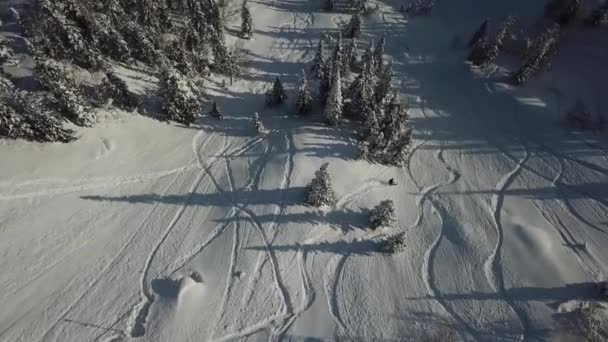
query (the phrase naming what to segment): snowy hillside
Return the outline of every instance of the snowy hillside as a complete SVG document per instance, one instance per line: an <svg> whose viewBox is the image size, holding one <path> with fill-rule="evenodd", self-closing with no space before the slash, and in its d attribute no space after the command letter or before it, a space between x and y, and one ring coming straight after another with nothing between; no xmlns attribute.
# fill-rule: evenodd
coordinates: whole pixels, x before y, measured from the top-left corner
<svg viewBox="0 0 608 342"><path fill-rule="evenodd" d="M321 0L248 0L253 20L253 40L238 39L239 16L226 28L228 40L243 45L244 72L232 82L216 74L205 82L206 93L220 105L224 120L204 115L188 127L118 110L107 111L93 128L74 127L79 140L65 144L0 139L0 341L470 341L581 341L590 328L608 329L597 285L608 275L608 140L605 132L569 129L560 123L579 98L594 112L607 112L608 46L606 27L593 29L576 26L564 31L552 70L516 88L507 77L519 63L511 56L500 56L492 70L477 70L466 63L466 42L486 17L494 25L510 13L528 28L540 28L544 1L437 0L430 15L406 18L398 9L406 2L395 0L369 1L370 10L362 18L360 50L386 33L385 61L393 61L394 83L408 109L413 135L407 166L395 167L356 159L355 122L327 126L319 102L309 116L295 116L296 92L302 67L308 71L323 32L337 36L337 27L352 15L340 0L332 12L324 11ZM336 204L318 208L305 204L306 188L319 168L328 162ZM115 69L135 93L142 94L156 90L157 75L124 65ZM394 201L397 221L394 228L369 229L368 211L386 198ZM289 97L283 106L265 109L264 94L278 75L283 80ZM384 239L403 232L405 246L399 253L383 253ZM258 135L250 118L258 111L265 130Z"/></svg>

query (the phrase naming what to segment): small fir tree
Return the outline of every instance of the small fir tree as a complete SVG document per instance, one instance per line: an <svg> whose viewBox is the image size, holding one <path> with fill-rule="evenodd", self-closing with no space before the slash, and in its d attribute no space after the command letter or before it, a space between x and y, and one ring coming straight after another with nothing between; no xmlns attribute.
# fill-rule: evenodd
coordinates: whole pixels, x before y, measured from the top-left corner
<svg viewBox="0 0 608 342"><path fill-rule="evenodd" d="M306 188L306 203L313 206L318 207L325 205L332 206L337 202L336 196L331 184L331 178L328 171L329 164L325 162L318 171L315 172L315 177Z"/></svg>
<svg viewBox="0 0 608 342"><path fill-rule="evenodd" d="M393 227L397 220L395 212L394 203L392 200L384 200L379 203L370 213L369 221L373 230L380 227Z"/></svg>
<svg viewBox="0 0 608 342"><path fill-rule="evenodd" d="M386 33L383 34L383 35L376 46L373 52L374 61L376 69L377 70L381 70L383 67L384 55L386 40Z"/></svg>
<svg viewBox="0 0 608 342"><path fill-rule="evenodd" d="M266 106L271 107L278 106L282 105L287 98L287 95L285 91L282 83L279 77L276 77L275 81L271 89L266 92Z"/></svg>
<svg viewBox="0 0 608 342"><path fill-rule="evenodd" d="M468 49L473 47L482 39L487 38L488 32L487 34L487 29L489 21L489 19L485 19L480 26L475 32L472 37L469 41L467 45Z"/></svg>
<svg viewBox="0 0 608 342"><path fill-rule="evenodd" d="M338 125L342 117L343 113L343 98L342 96L340 70L336 64L331 89L329 93L327 101L325 106L324 115L329 125L333 126Z"/></svg>
<svg viewBox="0 0 608 342"><path fill-rule="evenodd" d="M301 80L298 92L296 103L296 111L298 115L303 115L311 111L312 107L312 97L310 93L308 82L304 70L302 70Z"/></svg>
<svg viewBox="0 0 608 342"><path fill-rule="evenodd" d="M344 33L347 38L357 38L360 36L361 28L361 19L360 14L357 10L351 17L344 29Z"/></svg>
<svg viewBox="0 0 608 342"><path fill-rule="evenodd" d="M253 34L252 21L252 17L249 9L247 5L247 0L244 0L242 4L241 13L241 21L242 19L241 28L241 33L243 38L247 39L251 39Z"/></svg>
<svg viewBox="0 0 608 342"><path fill-rule="evenodd" d="M514 75L514 80L516 84L523 84L534 75L550 70L552 60L557 51L557 47L560 31L560 26L555 24L540 35L535 48L526 62Z"/></svg>
<svg viewBox="0 0 608 342"><path fill-rule="evenodd" d="M127 110L133 110L138 104L138 100L136 96L128 90L127 84L112 71L108 71L106 74L106 78L102 85L103 92L107 97L111 98L116 105L121 108Z"/></svg>
<svg viewBox="0 0 608 342"><path fill-rule="evenodd" d="M310 69L314 77L318 79L322 79L324 77L323 72L324 72L326 63L324 55L324 50L323 43L322 39L320 39L316 53L312 61L312 64Z"/></svg>
<svg viewBox="0 0 608 342"><path fill-rule="evenodd" d="M161 73L159 87L159 95L162 100L162 110L168 119L181 123L188 126L194 121L200 110L200 104L198 98L191 88L189 84L181 74L177 70L166 68Z"/></svg>
<svg viewBox="0 0 608 342"><path fill-rule="evenodd" d="M209 113L209 115L217 119L223 119L223 115L220 107L215 100L212 104L212 107Z"/></svg>

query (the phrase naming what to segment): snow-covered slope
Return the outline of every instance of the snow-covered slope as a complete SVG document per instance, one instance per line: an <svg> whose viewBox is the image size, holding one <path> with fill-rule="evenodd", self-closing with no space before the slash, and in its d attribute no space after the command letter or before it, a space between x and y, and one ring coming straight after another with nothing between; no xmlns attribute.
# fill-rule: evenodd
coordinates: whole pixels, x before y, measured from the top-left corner
<svg viewBox="0 0 608 342"><path fill-rule="evenodd" d="M444 333L444 340L552 340L569 334L556 317L561 303L592 299L595 282L604 279L608 257L608 142L600 134L567 131L556 123L577 98L604 111L608 101L602 94L608 75L605 31L566 31L553 71L523 87L514 89L505 81L510 59L500 60L499 68L490 76L474 72L464 63L465 51L453 43L466 40L484 18L499 19L510 12L532 27L542 15L542 1L438 1L431 17L406 20L398 11L401 1L376 2L378 9L365 19L361 46L387 32L387 59L393 59L397 83L413 117L414 141L408 167L394 168L355 160L352 127L329 128L322 123L319 107L311 118L295 118L293 103L272 111L263 109L263 92L278 75L294 90L300 70L311 59L321 33L332 31L348 14L322 12L320 1L250 0L255 25L254 40L245 43L247 64L243 77L225 89L210 81L209 88L225 112L223 122L206 116L190 129L120 112L93 128L80 130L80 140L70 144L41 144L0 140L0 341L149 341L304 340L419 341L429 335ZM305 186L324 162L329 162L338 204L323 211L303 205ZM399 222L397 230L368 231L365 210L388 198L395 201ZM400 231L406 233L406 251L393 255L378 253L380 237ZM249 117L258 110L268 132L258 136ZM146 82L133 78L130 85L147 89ZM387 186L387 179L395 178L398 186Z"/></svg>

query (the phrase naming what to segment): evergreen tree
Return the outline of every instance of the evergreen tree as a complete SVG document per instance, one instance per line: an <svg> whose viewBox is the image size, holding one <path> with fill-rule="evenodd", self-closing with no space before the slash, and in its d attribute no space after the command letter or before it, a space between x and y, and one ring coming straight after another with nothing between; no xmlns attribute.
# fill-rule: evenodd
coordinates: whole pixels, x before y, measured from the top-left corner
<svg viewBox="0 0 608 342"><path fill-rule="evenodd" d="M380 227L393 227L397 220L395 212L394 203L392 200L384 200L379 203L370 213L369 220L372 230Z"/></svg>
<svg viewBox="0 0 608 342"><path fill-rule="evenodd" d="M332 11L334 8L335 4L335 0L325 0L324 9L327 11Z"/></svg>
<svg viewBox="0 0 608 342"><path fill-rule="evenodd" d="M214 102L213 100L211 111L210 109L209 115L220 120L223 119L223 115L220 107L215 100Z"/></svg>
<svg viewBox="0 0 608 342"><path fill-rule="evenodd" d="M374 97L376 82L374 67L368 63L364 63L362 72L360 74L351 85L349 89L349 93L351 98L351 101L349 113L353 116L363 119L367 119L367 114L374 111L375 107L375 99Z"/></svg>
<svg viewBox="0 0 608 342"><path fill-rule="evenodd" d="M106 78L102 85L103 93L108 97L113 99L114 103L123 109L128 110L132 110L138 105L138 101L136 96L128 90L127 84L121 79L112 71L108 71L106 74Z"/></svg>
<svg viewBox="0 0 608 342"><path fill-rule="evenodd" d="M347 49L347 53L345 57L344 64L348 65L348 69L352 70L356 67L358 56L357 44L356 39L353 38L348 48Z"/></svg>
<svg viewBox="0 0 608 342"><path fill-rule="evenodd" d="M325 69L325 63L326 65L324 54L323 56L324 51L323 42L320 38L318 46L317 51L313 59L312 64L310 69L313 74L313 76L319 79L321 79L324 77L323 73Z"/></svg>
<svg viewBox="0 0 608 342"><path fill-rule="evenodd" d="M326 104L327 98L332 85L333 64L329 63L326 63L322 72L323 77L319 80L319 91L320 103L324 105Z"/></svg>
<svg viewBox="0 0 608 342"><path fill-rule="evenodd" d="M256 111L253 116L254 126L255 129L257 133L262 133L264 130L265 129L263 124L259 117L259 115Z"/></svg>
<svg viewBox="0 0 608 342"><path fill-rule="evenodd" d="M166 69L161 72L159 83L159 95L162 100L162 110L168 119L184 124L188 126L193 122L200 109L200 104L198 99L189 84L177 70L171 69Z"/></svg>
<svg viewBox="0 0 608 342"><path fill-rule="evenodd" d="M337 201L336 196L331 184L331 178L328 171L329 163L324 163L319 170L315 172L315 177L306 188L306 203L313 206L319 207L324 205L333 206Z"/></svg>
<svg viewBox="0 0 608 342"><path fill-rule="evenodd" d="M42 142L51 142L55 141L64 142L75 140L74 131L64 128L61 122L47 110L48 106L38 101L32 94L16 89L13 83L2 75L0 75L0 136L12 139L23 139Z"/></svg>
<svg viewBox="0 0 608 342"><path fill-rule="evenodd" d="M66 77L64 70L58 62L52 59L48 59L44 60L40 58L35 58L35 75L45 89L49 91L53 97L56 105L63 116L74 124L81 126L90 126L93 120L91 108L86 102L78 90L78 88L73 81Z"/></svg>
<svg viewBox="0 0 608 342"><path fill-rule="evenodd" d="M583 7L582 0L550 0L545 7L545 17L552 20L561 26L565 26L571 23L578 18L581 14Z"/></svg>
<svg viewBox="0 0 608 342"><path fill-rule="evenodd" d="M585 20L585 25L592 27L595 27L606 24L608 23L608 2L607 2L603 4L603 5L596 9L592 11L592 12Z"/></svg>
<svg viewBox="0 0 608 342"><path fill-rule="evenodd" d="M374 44L374 41L372 40L364 52L362 56L362 63L373 67L376 65L374 52L373 48Z"/></svg>
<svg viewBox="0 0 608 342"><path fill-rule="evenodd" d="M536 47L530 57L526 62L514 75L514 81L518 84L523 84L532 76L549 70L551 66L551 62L557 51L557 46L560 32L560 28L559 24L555 24L541 34L536 45Z"/></svg>
<svg viewBox="0 0 608 342"><path fill-rule="evenodd" d="M330 92L325 106L324 115L328 123L333 126L338 125L342 117L343 113L343 102L341 81L339 65L338 67L337 63L334 67L335 70Z"/></svg>
<svg viewBox="0 0 608 342"><path fill-rule="evenodd" d="M386 33L383 34L383 35L376 46L373 52L374 61L376 69L377 70L381 70L383 67L384 52L385 48L386 38Z"/></svg>
<svg viewBox="0 0 608 342"><path fill-rule="evenodd" d="M391 85L392 79L394 75L392 67L392 62L391 60L383 72L379 80L375 90L375 95L376 103L379 104L384 100L391 90Z"/></svg>
<svg viewBox="0 0 608 342"><path fill-rule="evenodd" d="M488 54L484 64L489 64L494 62L498 56L501 50L504 43L504 40L511 31L516 19L512 16L508 16L507 18L502 21L494 38L491 42L488 49Z"/></svg>
<svg viewBox="0 0 608 342"><path fill-rule="evenodd" d="M310 93L308 82L304 70L302 70L302 74L296 102L296 111L298 115L302 115L308 113L312 108L312 97Z"/></svg>
<svg viewBox="0 0 608 342"><path fill-rule="evenodd" d="M488 36L487 30L489 19L485 19L480 26L475 32L470 40L467 45L468 48L471 48L475 46L479 41L483 39L487 39L487 34Z"/></svg>
<svg viewBox="0 0 608 342"><path fill-rule="evenodd" d="M271 89L266 92L266 106L271 107L278 106L284 103L287 98L287 95L285 91L282 83L279 77L277 77Z"/></svg>
<svg viewBox="0 0 608 342"><path fill-rule="evenodd" d="M251 14L247 5L247 0L243 0L241 11L241 17L242 21L241 26L241 31L242 37L246 39L250 39L251 38L253 33L252 24L252 18Z"/></svg>
<svg viewBox="0 0 608 342"><path fill-rule="evenodd" d="M361 19L360 14L357 10L351 17L350 20L346 26L345 25L344 32L345 36L349 38L357 38L360 36L361 26Z"/></svg>

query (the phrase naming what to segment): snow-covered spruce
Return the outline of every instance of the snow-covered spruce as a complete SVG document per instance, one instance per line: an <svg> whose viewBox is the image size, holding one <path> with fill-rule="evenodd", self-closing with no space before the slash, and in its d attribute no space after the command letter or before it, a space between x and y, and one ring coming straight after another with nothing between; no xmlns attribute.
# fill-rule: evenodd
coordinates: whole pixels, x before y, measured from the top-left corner
<svg viewBox="0 0 608 342"><path fill-rule="evenodd" d="M396 234L390 235L382 239L382 252L386 253L393 254L399 253L404 251L406 247L405 240L405 235L402 233L398 233Z"/></svg>
<svg viewBox="0 0 608 342"><path fill-rule="evenodd" d="M75 140L74 131L63 128L63 124L52 115L44 104L41 103L30 94L16 89L11 81L0 75L0 136L15 139L23 139L44 142L51 142L55 141L64 142Z"/></svg>
<svg viewBox="0 0 608 342"><path fill-rule="evenodd" d="M279 106L283 104L287 98L287 95L283 86L282 82L278 76L272 86L266 93L266 100L265 102L267 107L272 107Z"/></svg>
<svg viewBox="0 0 608 342"><path fill-rule="evenodd" d="M560 33L560 28L559 24L554 24L541 34L541 35L537 40L530 54L530 56L523 66L514 74L513 78L516 84L520 85L524 83L533 76L547 71L550 69L552 60L557 51L557 46Z"/></svg>
<svg viewBox="0 0 608 342"><path fill-rule="evenodd" d="M343 108L344 104L343 102L341 80L339 67L335 66L336 70L334 71L334 75L331 88L325 105L324 115L326 120L328 124L334 126L339 124L342 118L343 114Z"/></svg>
<svg viewBox="0 0 608 342"><path fill-rule="evenodd" d="M332 11L334 9L335 5L335 0L325 0L325 2L323 8L324 10L328 11Z"/></svg>
<svg viewBox="0 0 608 342"><path fill-rule="evenodd" d="M12 48L9 44L9 40L6 37L0 36L0 65L1 65L14 58L14 52Z"/></svg>
<svg viewBox="0 0 608 342"><path fill-rule="evenodd" d="M605 3L598 8L592 11L589 16L585 20L585 25L592 27L597 27L603 25L608 24L608 2Z"/></svg>
<svg viewBox="0 0 608 342"><path fill-rule="evenodd" d="M241 11L241 36L246 39L251 39L253 34L252 21L252 17L249 9L247 4L247 0L244 0L242 4Z"/></svg>
<svg viewBox="0 0 608 342"><path fill-rule="evenodd" d="M263 124L259 116L258 112L255 112L253 116L254 127L257 133L262 133L264 130L265 129Z"/></svg>
<svg viewBox="0 0 608 342"><path fill-rule="evenodd" d="M312 97L310 93L309 84L304 70L302 70L302 73L296 101L296 112L298 115L302 115L306 114L310 112L312 108Z"/></svg>
<svg viewBox="0 0 608 342"><path fill-rule="evenodd" d="M487 39L488 34L487 32L488 22L489 24L489 19L485 19L480 26L475 32L469 41L467 45L468 48L473 48L479 41L483 39Z"/></svg>
<svg viewBox="0 0 608 342"><path fill-rule="evenodd" d="M349 66L348 67L350 71L354 70L357 64L358 58L358 53L357 42L355 38L353 38L350 43L346 50L346 51L344 59L344 64Z"/></svg>
<svg viewBox="0 0 608 342"><path fill-rule="evenodd" d="M378 43L375 47L373 51L374 64L375 68L379 71L382 70L384 61L384 55L386 40L386 33L384 33Z"/></svg>
<svg viewBox="0 0 608 342"><path fill-rule="evenodd" d="M360 14L357 10L351 17L348 23L347 24L344 28L344 35L348 38L357 38L360 36L361 28L361 18Z"/></svg>
<svg viewBox="0 0 608 342"><path fill-rule="evenodd" d="M349 87L348 91L351 101L349 106L348 113L352 117L365 120L367 116L367 114L375 110L375 101L374 96L376 85L376 78L373 63L373 58L371 58L370 62L364 62L362 71L361 72Z"/></svg>
<svg viewBox="0 0 608 342"><path fill-rule="evenodd" d="M138 106L138 100L136 96L128 90L127 84L112 71L108 71L106 74L106 78L102 84L102 91L105 95L107 97L112 99L114 104L121 108L125 110L132 110Z"/></svg>
<svg viewBox="0 0 608 342"><path fill-rule="evenodd" d="M495 61L499 54L503 46L505 39L510 32L515 22L515 17L509 16L501 22L495 36L491 39L485 34L477 38L471 50L467 59L475 66L480 67L484 67L489 65Z"/></svg>
<svg viewBox="0 0 608 342"><path fill-rule="evenodd" d="M169 119L186 125L190 125L194 121L200 110L200 103L198 98L184 77L177 70L168 68L161 71L159 83L158 95L162 100L162 113Z"/></svg>
<svg viewBox="0 0 608 342"><path fill-rule="evenodd" d="M331 184L331 178L328 171L329 164L325 162L318 171L315 172L315 177L306 188L306 203L313 206L319 207L324 205L331 206L335 204L337 200Z"/></svg>
<svg viewBox="0 0 608 342"><path fill-rule="evenodd" d="M49 93L53 96L55 104L58 108L60 113L68 120L77 125L82 126L87 126L91 124L93 120L92 115L92 110L85 100L79 92L77 87L72 80L65 76L65 72L60 64L56 61L52 59L46 59L36 58L35 62L35 74L37 78Z"/></svg>
<svg viewBox="0 0 608 342"><path fill-rule="evenodd" d="M326 60L325 62L324 51L323 41L321 38L319 41L317 50L313 59L311 63L310 71L312 72L313 76L319 79L323 79L324 75Z"/></svg>
<svg viewBox="0 0 608 342"><path fill-rule="evenodd" d="M375 207L370 211L369 221L372 229L375 229L381 227L393 227L396 222L396 217L394 205L393 200L386 200L382 201Z"/></svg>
<svg viewBox="0 0 608 342"><path fill-rule="evenodd" d="M390 61L385 69L382 73L377 83L375 90L375 99L377 104L381 104L389 94L392 90L391 84L394 73L392 67L392 61Z"/></svg>
<svg viewBox="0 0 608 342"><path fill-rule="evenodd" d="M210 111L209 110L209 115L215 118L219 119L223 119L223 115L221 109L215 100L212 104L212 107Z"/></svg>
<svg viewBox="0 0 608 342"><path fill-rule="evenodd" d="M567 25L571 23L579 18L583 10L583 5L582 0L550 0L545 7L545 17L553 21L561 26Z"/></svg>

